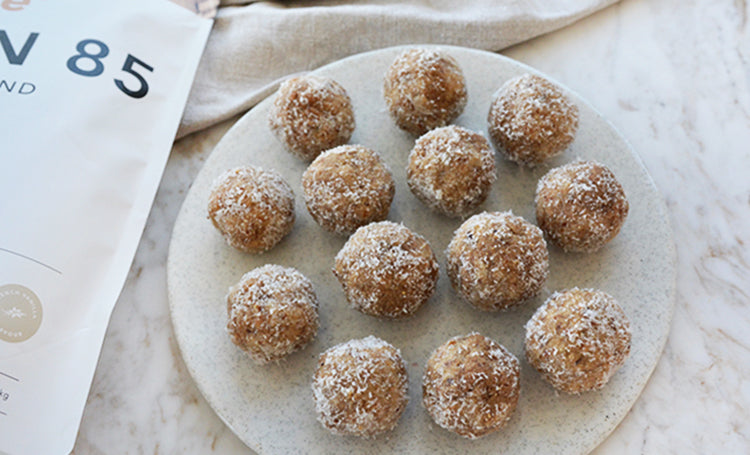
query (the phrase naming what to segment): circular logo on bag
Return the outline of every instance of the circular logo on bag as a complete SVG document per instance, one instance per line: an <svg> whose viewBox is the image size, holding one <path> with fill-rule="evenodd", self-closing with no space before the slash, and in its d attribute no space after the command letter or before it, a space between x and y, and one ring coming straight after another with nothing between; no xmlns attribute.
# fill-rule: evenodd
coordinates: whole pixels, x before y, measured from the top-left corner
<svg viewBox="0 0 750 455"><path fill-rule="evenodd" d="M11 342L20 342L28 339L35 334L40 326L42 318L42 308L40 300L35 293L25 286L14 284L0 286L0 340Z"/></svg>

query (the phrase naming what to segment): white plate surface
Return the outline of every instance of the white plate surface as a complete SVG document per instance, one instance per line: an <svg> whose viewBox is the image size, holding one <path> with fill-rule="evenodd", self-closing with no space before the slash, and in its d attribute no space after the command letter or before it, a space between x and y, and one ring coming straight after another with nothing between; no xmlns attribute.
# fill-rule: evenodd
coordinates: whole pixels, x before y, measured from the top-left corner
<svg viewBox="0 0 750 455"><path fill-rule="evenodd" d="M592 255L568 254L550 245L550 276L542 295L519 308L503 313L484 313L459 300L446 275L444 250L460 221L432 213L411 194L405 182L405 166L415 138L397 128L387 113L382 94L382 76L401 48L391 48L353 56L314 71L332 77L345 87L353 101L357 125L351 142L367 145L380 153L395 174L396 196L388 219L402 223L428 238L442 265L436 295L411 319L394 322L368 317L348 307L341 288L331 272L334 256L346 240L323 231L306 212L299 183L306 164L284 151L267 126L267 114L273 95L244 115L219 143L190 189L174 227L168 259L168 280L171 314L176 336L191 375L216 413L250 447L261 454L321 453L398 453L579 454L589 452L611 432L637 399L659 358L669 331L674 299L675 253L665 205L642 163L619 133L580 97L568 92L580 109L580 127L573 145L562 155L546 165L528 171L497 156L499 177L481 210L510 210L534 223L533 198L537 180L551 167L581 158L598 160L611 168L624 187L630 203L630 214L620 234L606 247ZM633 332L632 355L602 391L575 396L555 393L523 359L523 325L551 292L575 286L600 288L616 297L630 318ZM517 411L505 429L475 441L465 440L434 425L421 405L421 379L426 360L431 351L450 337L477 331L502 343L521 360L522 392ZM400 348L408 366L410 402L395 431L371 440L330 435L315 419L310 383L319 353L335 344L373 334ZM227 289L249 270L267 262L296 267L313 281L320 301L321 328L315 341L280 363L258 367L231 343L225 331ZM290 236L264 255L249 255L229 248L207 218L206 209L211 182L226 169L245 164L255 165L279 171L295 190L297 222ZM470 102L455 123L486 134L486 118L492 94L510 77L535 70L496 54L463 48L440 46L459 61L467 81Z"/></svg>

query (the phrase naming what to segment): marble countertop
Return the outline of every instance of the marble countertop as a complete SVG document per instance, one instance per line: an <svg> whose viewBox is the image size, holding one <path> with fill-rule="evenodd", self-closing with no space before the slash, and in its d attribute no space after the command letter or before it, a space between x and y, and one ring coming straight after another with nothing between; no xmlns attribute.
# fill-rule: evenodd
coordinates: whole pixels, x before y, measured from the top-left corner
<svg viewBox="0 0 750 455"><path fill-rule="evenodd" d="M667 203L678 255L676 305L670 336L661 359L640 398L625 419L597 450L595 454L750 453L750 381L750 308L750 250L750 115L750 38L746 0L624 0L618 4L556 32L506 50L503 54L541 70L580 94L613 123L637 150ZM251 451L225 426L202 397L186 369L174 337L169 314L166 284L166 258L172 226L191 182L216 143L234 122L230 121L176 142L125 286L112 315L74 451L77 455L122 453L243 454Z"/></svg>

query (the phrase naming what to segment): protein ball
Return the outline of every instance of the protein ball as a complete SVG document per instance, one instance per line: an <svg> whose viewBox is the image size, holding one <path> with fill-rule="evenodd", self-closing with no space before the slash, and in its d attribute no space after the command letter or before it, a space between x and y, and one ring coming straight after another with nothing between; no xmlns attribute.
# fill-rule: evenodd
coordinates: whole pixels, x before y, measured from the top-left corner
<svg viewBox="0 0 750 455"><path fill-rule="evenodd" d="M564 151L573 142L578 126L579 115L577 106L570 101L557 86L540 76L526 74L509 80L494 94L488 116L488 132L497 149L506 155L509 159L522 165L533 167Z"/></svg>
<svg viewBox="0 0 750 455"><path fill-rule="evenodd" d="M362 339L352 340L335 346L327 350L319 357L317 369L313 375L312 388L318 421L334 434L370 437L394 429L407 405L408 398L407 393L408 381L406 367L399 350L388 343L371 335Z"/></svg>
<svg viewBox="0 0 750 455"><path fill-rule="evenodd" d="M407 182L413 194L432 209L449 216L458 217L465 215L485 201L496 178L494 154L486 138L480 134L454 125L435 129L418 138L409 156L409 163L407 169Z"/></svg>
<svg viewBox="0 0 750 455"><path fill-rule="evenodd" d="M287 149L306 161L312 160L323 151L349 142L355 127L355 121L351 101L345 89L337 82L329 78L307 74L289 79L281 84L269 112L269 125L274 133Z"/></svg>
<svg viewBox="0 0 750 455"><path fill-rule="evenodd" d="M210 193L208 205L208 215L214 226L219 230L230 246L249 253L259 253L270 249L283 239L292 229L295 221L294 196L291 188L278 173L251 166L245 166L229 170L222 174L215 180Z"/></svg>
<svg viewBox="0 0 750 455"><path fill-rule="evenodd" d="M415 135L423 134L431 129L449 124L463 112L467 102L467 91L463 72L454 58L438 49L411 48L398 55L389 67L384 78L384 97L390 113L398 126L406 131Z"/></svg>
<svg viewBox="0 0 750 455"><path fill-rule="evenodd" d="M520 391L520 369L518 359L500 344L476 332L468 335L452 338L434 351L428 360L423 380L423 404L435 423L441 427L467 438L476 439L502 428L509 420L517 407Z"/></svg>
<svg viewBox="0 0 750 455"><path fill-rule="evenodd" d="M303 347L315 337L319 325L318 312L318 301L311 282L301 273L295 269L269 264L246 273L237 284L230 288L226 299L228 315L227 331L233 343L243 350L253 359L259 363L265 363L278 360Z"/></svg>
<svg viewBox="0 0 750 455"><path fill-rule="evenodd" d="M374 221L381 221L387 217L395 192L395 184L390 170L377 153L366 147L359 145L344 145L324 152L313 161L302 176L302 187L307 208L314 220L325 230L341 235L351 234L359 227Z"/></svg>
<svg viewBox="0 0 750 455"><path fill-rule="evenodd" d="M467 302L480 309L490 311L502 310L518 305L539 293L546 280L549 268L549 255L541 230L524 219L509 212L483 212L469 218L456 230L446 251L447 261L447 271L453 287Z"/></svg>
<svg viewBox="0 0 750 455"><path fill-rule="evenodd" d="M566 291L554 293L526 324L525 350L528 361L555 389L570 393L577 393L601 389L629 356L631 340L630 324L623 310L613 297L599 290L574 288Z"/></svg>
<svg viewBox="0 0 750 455"><path fill-rule="evenodd" d="M387 221L367 225L358 229L349 239L336 256L333 272L343 287L347 299L352 307L366 314L388 318L404 318L410 316L429 299L434 292L438 277L439 265L429 243L421 236L402 225Z"/></svg>
<svg viewBox="0 0 750 455"><path fill-rule="evenodd" d="M594 252L606 244L618 234L628 214L629 206L624 190L612 172L604 165L591 161L579 161L550 170L538 183L535 197L537 222L544 233L552 242L567 251L576 252Z"/></svg>

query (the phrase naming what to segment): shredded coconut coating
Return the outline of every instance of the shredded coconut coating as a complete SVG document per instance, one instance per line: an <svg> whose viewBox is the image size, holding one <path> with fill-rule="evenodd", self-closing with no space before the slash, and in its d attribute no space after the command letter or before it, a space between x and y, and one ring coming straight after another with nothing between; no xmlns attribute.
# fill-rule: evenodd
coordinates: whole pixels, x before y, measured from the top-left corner
<svg viewBox="0 0 750 455"><path fill-rule="evenodd" d="M593 252L598 250L614 238L619 232L628 214L629 206L624 190L610 169L603 165L592 161L578 161L551 170L538 181L535 200L537 223L548 238L566 251L577 252Z"/></svg>
<svg viewBox="0 0 750 455"><path fill-rule="evenodd" d="M405 226L387 221L370 224L359 229L351 236L336 256L333 272L343 287L347 299L352 307L366 314L388 318L404 318L412 315L433 295L438 278L439 264L428 241Z"/></svg>
<svg viewBox="0 0 750 455"><path fill-rule="evenodd" d="M245 166L228 170L219 176L213 183L208 202L208 216L214 225L221 233L230 246L249 253L260 253L268 250L277 244L292 230L295 219L294 195L291 188L280 175L273 171L264 170L254 166Z"/></svg>
<svg viewBox="0 0 750 455"><path fill-rule="evenodd" d="M363 339L351 340L328 349L319 358L317 369L313 376L312 389L318 421L334 434L370 437L393 429L397 424L408 402L407 390L408 382L406 367L399 350L388 343L372 335Z"/></svg>
<svg viewBox="0 0 750 455"><path fill-rule="evenodd" d="M274 133L287 149L306 161L311 161L323 151L347 143L350 139L355 128L355 120L351 101L345 89L337 82L329 78L311 75L304 75L289 79L281 84L273 104L269 112L269 125Z"/></svg>
<svg viewBox="0 0 750 455"><path fill-rule="evenodd" d="M549 269L549 256L545 241L539 228L510 212L483 212L469 218L456 230L446 251L447 261L447 271L452 285L465 301L482 310L491 311L503 310L520 304L537 294L545 283Z"/></svg>
<svg viewBox="0 0 750 455"><path fill-rule="evenodd" d="M435 129L421 136L410 153L407 171L407 182L413 194L420 200L434 210L449 216L458 217L464 216L485 201L496 178L494 154L486 138L480 134L454 125Z"/></svg>
<svg viewBox="0 0 750 455"><path fill-rule="evenodd" d="M423 405L438 426L470 439L476 439L502 428L511 418L517 406L520 393L520 368L518 359L500 344L476 332L468 335L452 338L434 351L428 360L423 380Z"/></svg>
<svg viewBox="0 0 750 455"><path fill-rule="evenodd" d="M630 324L623 310L613 297L600 290L574 288L566 291L554 293L526 324L525 350L528 361L555 389L574 394L601 389L624 362L630 353L631 337Z"/></svg>
<svg viewBox="0 0 750 455"><path fill-rule="evenodd" d="M248 354L252 359L261 364L282 359L291 353L302 348L315 337L319 325L318 310L318 301L311 282L301 273L295 269L269 264L246 273L237 284L230 288L226 298L228 315L227 331L232 342Z"/></svg>
<svg viewBox="0 0 750 455"><path fill-rule="evenodd" d="M341 235L349 235L359 227L374 221L379 221L387 218L395 193L395 184L390 169L375 151L360 145L344 145L324 152L315 159L303 174L302 179L303 194L309 212L315 221L326 230Z"/></svg>
<svg viewBox="0 0 750 455"><path fill-rule="evenodd" d="M412 48L401 53L391 64L384 77L384 97L390 113L399 127L415 135L420 135L434 128L444 126L450 123L462 113L466 105L468 96L463 72L454 58L443 51L419 48Z"/></svg>
<svg viewBox="0 0 750 455"><path fill-rule="evenodd" d="M559 88L540 76L526 74L509 80L495 93L488 115L488 132L496 147L511 160L525 166L533 167L562 152L573 142L578 127L579 115L577 106L568 99Z"/></svg>

